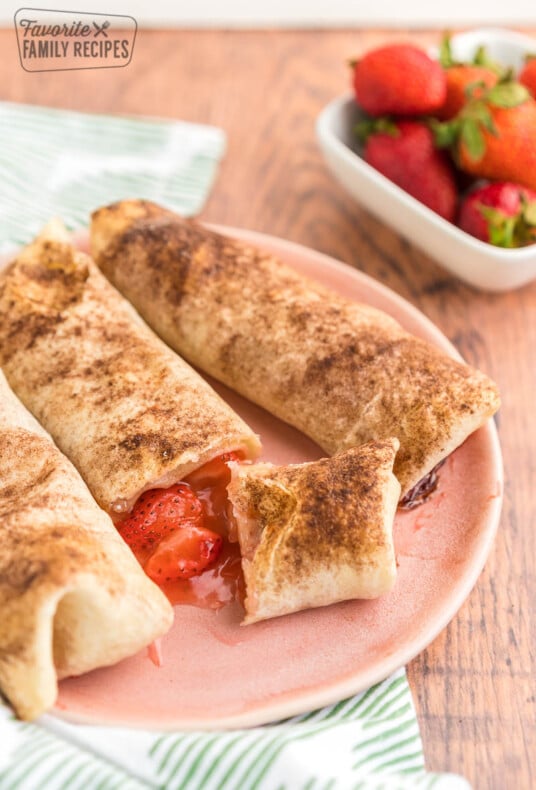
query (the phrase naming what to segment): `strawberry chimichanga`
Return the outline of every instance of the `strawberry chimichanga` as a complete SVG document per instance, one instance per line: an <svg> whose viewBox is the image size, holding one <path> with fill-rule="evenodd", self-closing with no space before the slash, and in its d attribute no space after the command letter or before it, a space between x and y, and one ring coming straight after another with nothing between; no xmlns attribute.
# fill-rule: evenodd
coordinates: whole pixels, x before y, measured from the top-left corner
<svg viewBox="0 0 536 790"><path fill-rule="evenodd" d="M227 562L224 519L214 519L184 479L207 468L208 485L225 491L225 457L254 458L260 450L259 438L188 364L169 349L146 325L126 300L113 288L88 256L74 249L60 223L53 223L0 274L0 361L10 385L76 467L99 504L113 517L117 527L148 575L162 587L174 602L205 601L205 588L197 593L191 587L210 565ZM210 593L211 604L225 601L227 592L218 588ZM147 514L149 496L153 515Z"/></svg>
<svg viewBox="0 0 536 790"><path fill-rule="evenodd" d="M245 457L255 457L261 448L257 436L189 365L161 342L99 271L90 258L73 247L60 223L53 223L0 274L0 363L12 388L78 469L100 506L112 514L128 512L141 493L149 489L169 486L212 459L229 451L238 451Z"/></svg>
<svg viewBox="0 0 536 790"><path fill-rule="evenodd" d="M145 575L115 529L111 520L96 504L76 470L57 448L47 434L12 393L0 372L0 689L22 719L33 719L53 705L57 692L57 678L84 673L97 667L107 666L135 653L168 630L173 618L172 608L160 590Z"/></svg>
<svg viewBox="0 0 536 790"><path fill-rule="evenodd" d="M391 589L396 577L396 566L392 535L393 522L401 487L392 472L398 441L391 439L383 442L371 442L316 462L278 467L263 463L247 466L231 463L232 479L228 489L242 554L242 563L246 585L245 624L306 609L349 599L378 597Z"/></svg>
<svg viewBox="0 0 536 790"><path fill-rule="evenodd" d="M498 410L499 398L495 384L484 374L443 354L440 350L406 332L395 320L380 310L345 299L301 275L270 254L217 233L149 202L132 200L101 208L92 215L91 248L98 266L164 340L189 361L311 437L330 455L372 439L398 437L401 446L394 466L404 494Z"/></svg>

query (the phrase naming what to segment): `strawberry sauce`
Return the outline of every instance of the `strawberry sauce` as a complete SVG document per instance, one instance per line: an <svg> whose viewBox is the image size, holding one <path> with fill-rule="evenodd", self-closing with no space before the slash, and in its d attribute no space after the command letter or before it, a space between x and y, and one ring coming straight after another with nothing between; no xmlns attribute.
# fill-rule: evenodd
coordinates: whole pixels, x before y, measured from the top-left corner
<svg viewBox="0 0 536 790"><path fill-rule="evenodd" d="M215 459L194 472L185 479L203 504L203 523L206 528L222 536L223 546L215 562L203 572L187 580L161 585L172 604L184 603L208 608L217 609L237 599L243 600L245 593L245 585L242 572L239 544L229 540L230 525L228 511L227 485L230 481L230 472L225 461L240 459L237 453L230 453L223 457Z"/></svg>
<svg viewBox="0 0 536 790"><path fill-rule="evenodd" d="M245 589L238 543L228 540L231 527L228 511L227 485L230 481L230 471L226 462L242 460L239 454L233 452L212 460L169 489L155 489L141 496L129 517L116 521L116 526L146 572L162 589L172 604L187 604L206 608L217 609L237 599L244 600ZM191 558L195 557L195 538L198 533L208 538L197 546L198 561ZM186 544L183 550L181 537L186 535ZM167 517L166 510L169 506L171 518ZM168 562L172 572L166 570ZM163 558L163 568L158 558ZM188 540L191 534L193 544Z"/></svg>

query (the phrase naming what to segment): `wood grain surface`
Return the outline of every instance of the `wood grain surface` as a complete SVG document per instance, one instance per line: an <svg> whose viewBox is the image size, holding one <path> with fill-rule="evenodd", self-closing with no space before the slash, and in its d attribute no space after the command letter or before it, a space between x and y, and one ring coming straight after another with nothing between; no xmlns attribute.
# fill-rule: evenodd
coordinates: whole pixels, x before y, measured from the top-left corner
<svg viewBox="0 0 536 790"><path fill-rule="evenodd" d="M504 403L498 419L506 469L506 488L503 515L494 551L473 593L452 623L430 647L409 665L409 678L415 696L428 768L462 773L478 790L486 788L526 790L535 787L534 756L536 749L533 650L534 642L536 495L536 283L503 295L482 294L460 283L413 246L360 208L334 183L323 164L314 138L314 118L329 100L348 89L349 77L347 60L388 37L409 39L425 45L438 39L438 34L425 32L389 33L380 31L238 32L221 31L139 32L132 62L126 69L28 74L21 70L13 30L0 31L0 98L81 110L152 115L210 123L223 127L228 135L228 152L202 217L207 220L260 230L299 242L329 254L377 278L417 306L443 330L468 361L498 380Z"/></svg>

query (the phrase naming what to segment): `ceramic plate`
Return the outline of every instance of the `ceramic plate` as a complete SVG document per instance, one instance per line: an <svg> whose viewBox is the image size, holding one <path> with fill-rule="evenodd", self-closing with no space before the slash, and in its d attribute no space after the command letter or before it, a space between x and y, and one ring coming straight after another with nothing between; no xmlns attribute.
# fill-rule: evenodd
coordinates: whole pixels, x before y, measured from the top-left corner
<svg viewBox="0 0 536 790"><path fill-rule="evenodd" d="M352 695L383 679L423 650L449 622L472 589L488 555L499 518L502 490L501 455L493 423L472 435L449 459L440 473L440 488L426 504L412 511L398 512L395 524L395 543L399 567L396 588L379 600L346 602L241 628L242 609L237 603L216 611L184 606L176 607L174 628L162 641L163 667L154 666L145 650L115 666L61 682L56 714L80 722L164 729L222 728L257 725L310 710ZM352 299L364 301L388 312L414 333L456 356L456 352L436 327L407 302L373 280L343 264L305 248L277 239L246 231L225 229L229 233L272 251L296 269ZM321 457L321 450L302 435L220 385L215 387L261 436L265 449L263 457L275 463L300 462Z"/></svg>

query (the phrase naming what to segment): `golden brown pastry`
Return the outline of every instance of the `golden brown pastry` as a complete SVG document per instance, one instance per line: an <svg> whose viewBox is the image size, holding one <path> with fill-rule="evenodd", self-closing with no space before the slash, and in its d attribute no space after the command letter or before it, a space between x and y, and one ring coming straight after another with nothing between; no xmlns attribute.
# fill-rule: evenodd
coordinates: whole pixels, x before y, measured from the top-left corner
<svg viewBox="0 0 536 790"><path fill-rule="evenodd" d="M232 478L228 490L239 539L247 591L245 624L313 607L322 606L349 599L378 597L388 591L395 581L396 567L392 535L393 522L401 487L392 471L399 440L391 439L383 442L371 442L316 462L278 467L263 462L252 466L231 464Z"/></svg>
<svg viewBox="0 0 536 790"><path fill-rule="evenodd" d="M163 594L146 576L130 551L120 538L110 518L97 506L76 470L60 452L50 438L12 393L0 372L0 689L22 719L33 719L53 705L57 692L57 678L80 674L95 668L112 664L135 653L168 630L173 618L172 608Z"/></svg>
<svg viewBox="0 0 536 790"><path fill-rule="evenodd" d="M311 437L330 455L370 440L397 436L401 443L394 468L404 494L499 408L498 389L488 377L406 332L388 315L367 305L348 301L295 272L272 255L209 230L150 202L131 200L99 209L93 216L91 230L92 253L103 272L131 302L156 332L186 359Z"/></svg>
<svg viewBox="0 0 536 790"><path fill-rule="evenodd" d="M257 456L260 446L257 436L189 365L160 341L94 265L90 258L74 249L61 226L54 222L0 274L0 363L12 388L78 469L100 506L112 513L128 511L142 492L148 489L169 486L214 457L236 449L249 458Z"/></svg>

